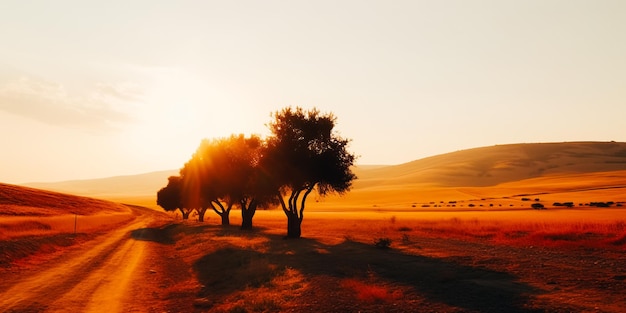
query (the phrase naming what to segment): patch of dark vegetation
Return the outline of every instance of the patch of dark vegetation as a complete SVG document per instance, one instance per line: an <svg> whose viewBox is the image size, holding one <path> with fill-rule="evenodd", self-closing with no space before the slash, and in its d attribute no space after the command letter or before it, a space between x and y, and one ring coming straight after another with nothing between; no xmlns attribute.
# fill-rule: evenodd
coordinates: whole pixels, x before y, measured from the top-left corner
<svg viewBox="0 0 626 313"><path fill-rule="evenodd" d="M573 202L554 202L553 205L555 207L566 207L571 208L575 205L574 204Z"/></svg>
<svg viewBox="0 0 626 313"><path fill-rule="evenodd" d="M505 233L505 237L511 239L516 239L525 237L529 235L529 232L525 231L516 231L512 232L509 232Z"/></svg>
<svg viewBox="0 0 626 313"><path fill-rule="evenodd" d="M591 206L597 207L604 208L610 207L615 204L615 202L611 201L607 201L609 202L591 202L590 201L589 206Z"/></svg>
<svg viewBox="0 0 626 313"><path fill-rule="evenodd" d="M573 242L587 240L595 239L599 239L603 237L603 236L595 233L587 232L585 233L576 233L554 234L548 234L544 235L544 238L548 240L557 241L568 241Z"/></svg>
<svg viewBox="0 0 626 313"><path fill-rule="evenodd" d="M379 249L389 249L391 246L392 241L390 238L384 237L380 237L382 238L376 238L374 241L374 246Z"/></svg>
<svg viewBox="0 0 626 313"><path fill-rule="evenodd" d="M539 203L534 203L530 206L534 209L537 210L545 210L545 206L543 204Z"/></svg>
<svg viewBox="0 0 626 313"><path fill-rule="evenodd" d="M626 245L626 235L623 235L622 237L612 242L611 244L617 246L621 246Z"/></svg>

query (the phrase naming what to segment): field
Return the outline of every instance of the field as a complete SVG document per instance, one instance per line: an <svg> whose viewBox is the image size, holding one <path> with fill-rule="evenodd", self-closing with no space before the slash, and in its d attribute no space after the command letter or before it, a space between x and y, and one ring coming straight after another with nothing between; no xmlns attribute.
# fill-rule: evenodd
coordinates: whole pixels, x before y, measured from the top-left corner
<svg viewBox="0 0 626 313"><path fill-rule="evenodd" d="M166 287L157 291L160 299L170 299L160 304L173 311L182 307L186 310L221 312L477 312L620 312L626 303L623 295L626 288L626 264L623 254L626 249L625 226L626 210L618 209L610 211L572 210L557 212L522 211L479 214L475 212L453 213L354 212L346 213L310 213L305 219L304 239L285 241L285 221L280 212L271 211L259 212L256 218L257 231L243 232L236 227L225 228L218 225L216 217L206 225L193 222L169 224L165 227L150 228L150 235L142 239L160 243L167 241L172 245L159 245L177 257L172 262L189 268L190 272L175 279ZM616 217L613 222L602 217L608 213ZM389 244L388 249L379 244L386 240ZM563 220L559 217L566 213L571 218Z"/></svg>
<svg viewBox="0 0 626 313"><path fill-rule="evenodd" d="M379 166L356 168L359 178L348 195L323 197L311 196L307 204L301 239L286 240L286 218L280 210L259 210L254 219L254 231L239 230L240 210L231 212L231 226L221 226L219 217L209 211L203 224L194 219L182 221L176 213L166 214L154 204L154 194L146 193L173 172L167 171L131 177L132 192L122 187L126 178L62 183L63 188L82 187L74 193L85 195L90 190L113 202L0 184L0 276L0 306L10 312L59 312L70 309L85 312L512 312L623 312L626 300L626 172L619 158L623 144L577 144L555 147L548 145L494 147L462 152L391 167ZM520 160L519 150L527 151L527 159Z"/></svg>

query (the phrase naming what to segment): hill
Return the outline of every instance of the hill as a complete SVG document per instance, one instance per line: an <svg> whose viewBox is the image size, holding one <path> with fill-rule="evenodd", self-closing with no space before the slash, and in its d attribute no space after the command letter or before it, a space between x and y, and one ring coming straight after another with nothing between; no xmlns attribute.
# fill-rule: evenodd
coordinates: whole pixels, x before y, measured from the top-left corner
<svg viewBox="0 0 626 313"><path fill-rule="evenodd" d="M5 216L53 216L66 214L87 215L116 212L128 212L128 207L113 202L66 194L13 185L5 184L0 183L0 217Z"/></svg>
<svg viewBox="0 0 626 313"><path fill-rule="evenodd" d="M116 176L112 177L86 180L75 180L47 183L38 182L22 184L29 187L73 194L91 197L116 200L136 197L155 196L158 190L167 184L167 177L178 174L178 170L165 170L135 175Z"/></svg>
<svg viewBox="0 0 626 313"><path fill-rule="evenodd" d="M379 186L396 186L410 184L422 184L431 186L450 187L468 187L493 186L503 183L554 175L565 174L577 174L626 170L626 143L610 142L569 142L565 143L544 143L500 145L470 149L430 157L398 165L361 171L359 175L359 179L355 184L355 189Z"/></svg>

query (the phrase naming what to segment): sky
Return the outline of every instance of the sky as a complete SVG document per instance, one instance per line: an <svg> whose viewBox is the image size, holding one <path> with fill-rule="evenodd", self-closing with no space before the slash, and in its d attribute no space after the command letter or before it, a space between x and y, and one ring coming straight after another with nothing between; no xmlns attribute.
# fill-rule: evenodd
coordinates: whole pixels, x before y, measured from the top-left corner
<svg viewBox="0 0 626 313"><path fill-rule="evenodd" d="M576 141L626 141L626 1L528 0L334 1L170 1L148 0L71 1L1 0L0 11L0 183L46 182L128 175L181 168L204 138L217 138L241 133L267 136L271 113L286 107L316 108L337 115L336 132L352 141L349 149L358 156L357 164L398 164L443 153L497 144Z"/></svg>

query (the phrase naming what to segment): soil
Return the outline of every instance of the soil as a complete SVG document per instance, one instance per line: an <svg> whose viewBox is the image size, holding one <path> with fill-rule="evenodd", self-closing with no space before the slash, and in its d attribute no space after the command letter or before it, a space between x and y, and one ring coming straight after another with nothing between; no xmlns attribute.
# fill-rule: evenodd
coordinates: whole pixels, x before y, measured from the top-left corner
<svg viewBox="0 0 626 313"><path fill-rule="evenodd" d="M485 240L467 240L412 236L386 250L376 248L373 244L348 238L333 245L314 237L287 241L272 228L259 228L252 232L241 232L238 228L194 223L180 223L143 210L135 221L91 240L78 243L48 258L40 256L0 269L0 306L3 312L229 312L623 312L626 307L626 257L622 251L576 248L518 247L493 244Z"/></svg>

